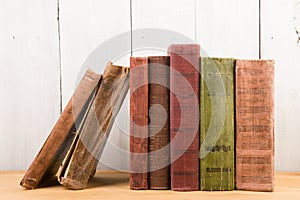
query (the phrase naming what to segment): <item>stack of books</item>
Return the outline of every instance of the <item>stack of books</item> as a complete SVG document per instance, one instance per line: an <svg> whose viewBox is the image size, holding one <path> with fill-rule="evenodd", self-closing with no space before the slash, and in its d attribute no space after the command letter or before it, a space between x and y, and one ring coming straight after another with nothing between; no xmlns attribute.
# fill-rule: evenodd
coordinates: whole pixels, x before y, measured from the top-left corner
<svg viewBox="0 0 300 200"><path fill-rule="evenodd" d="M102 76L88 70L82 79L68 104L52 130L49 136L22 179L21 184L25 189L31 189L54 182L58 182L70 189L82 189L86 187L90 178L94 175L96 168L112 126L128 90L130 87L130 178L129 184L131 189L139 190L144 189L186 191L205 190L210 191L231 190L274 191L274 60L238 60L231 58L218 58L200 57L200 46L196 44L177 44L169 47L167 56L130 57L130 68L108 63Z"/></svg>

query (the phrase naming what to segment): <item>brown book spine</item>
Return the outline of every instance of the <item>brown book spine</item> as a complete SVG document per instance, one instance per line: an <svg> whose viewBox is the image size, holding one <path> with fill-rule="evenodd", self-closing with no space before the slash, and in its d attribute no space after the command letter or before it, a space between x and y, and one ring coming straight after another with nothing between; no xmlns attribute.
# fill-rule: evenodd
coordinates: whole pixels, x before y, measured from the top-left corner
<svg viewBox="0 0 300 200"><path fill-rule="evenodd" d="M67 153L63 149L68 149L74 137L73 131L74 132L76 128L75 123L82 121L82 115L88 103L95 91L98 86L98 83L101 77L102 76L95 73L90 70L88 70L85 74L63 112L59 118L51 132L40 151L31 164L20 183L25 189L32 189L38 186L42 179L45 180L46 176L50 178L48 172L54 172L54 175L59 167L61 158Z"/></svg>
<svg viewBox="0 0 300 200"><path fill-rule="evenodd" d="M59 183L63 182L62 181L62 177L65 173L71 158L74 152L76 146L79 140L79 137L82 132L82 130L83 126L86 121L87 116L89 113L93 104L94 104L95 95L94 95L91 100L89 104L81 122L75 133L75 135L71 145L70 148L67 149L67 154L64 156L63 161L62 161L58 171L57 170L56 176ZM93 171L96 171L96 168L98 163L95 162L94 168ZM94 172L93 172L90 177L92 177L94 176Z"/></svg>
<svg viewBox="0 0 300 200"><path fill-rule="evenodd" d="M270 60L237 60L236 65L236 188L242 190L265 191L274 191L274 113L274 61Z"/></svg>
<svg viewBox="0 0 300 200"><path fill-rule="evenodd" d="M129 88L129 68L114 65L110 62L108 63L104 72L102 80L91 108L87 115L74 150L68 163L59 178L61 184L70 189L84 189L87 185L88 181L95 171L95 166L98 161L98 157L101 156L103 149L108 137L115 118L120 108Z"/></svg>
<svg viewBox="0 0 300 200"><path fill-rule="evenodd" d="M192 44L172 45L169 47L170 63L170 141L171 175L171 189L179 191L191 191L199 189L199 110L199 71L200 49L199 45Z"/></svg>
<svg viewBox="0 0 300 200"><path fill-rule="evenodd" d="M170 174L169 165L170 161L169 154L169 97L169 76L170 56L154 56L148 58L149 88L149 119L150 117L149 129L149 189L170 189Z"/></svg>
<svg viewBox="0 0 300 200"><path fill-rule="evenodd" d="M130 70L131 68L130 77L130 189L148 189L148 57L130 57Z"/></svg>

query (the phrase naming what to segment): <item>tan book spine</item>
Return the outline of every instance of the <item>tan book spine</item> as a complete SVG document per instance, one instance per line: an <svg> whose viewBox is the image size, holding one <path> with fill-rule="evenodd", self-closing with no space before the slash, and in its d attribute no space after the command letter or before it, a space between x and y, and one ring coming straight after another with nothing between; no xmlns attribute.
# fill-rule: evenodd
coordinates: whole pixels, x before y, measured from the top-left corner
<svg viewBox="0 0 300 200"><path fill-rule="evenodd" d="M23 178L19 184L26 189L32 189L38 186L41 181L46 181L52 177L52 175L55 175L61 163L60 162L66 153L65 149L68 149L74 137L74 131L76 130L75 123L82 121L82 114L85 110L86 106L94 93L98 85L101 76L97 74L90 70L87 70L69 102L61 115L55 125L47 139L38 154L35 158L26 172Z"/></svg>
<svg viewBox="0 0 300 200"><path fill-rule="evenodd" d="M236 63L236 188L241 190L264 191L274 191L274 61L270 60L237 60Z"/></svg>
<svg viewBox="0 0 300 200"><path fill-rule="evenodd" d="M66 167L62 170L64 173L60 175L59 179L61 184L70 189L82 189L86 187L89 179L95 170L95 167L98 161L97 158L101 155L115 118L120 108L129 88L129 68L114 65L110 62L108 63L104 72L102 80L93 103L84 123L74 150Z"/></svg>

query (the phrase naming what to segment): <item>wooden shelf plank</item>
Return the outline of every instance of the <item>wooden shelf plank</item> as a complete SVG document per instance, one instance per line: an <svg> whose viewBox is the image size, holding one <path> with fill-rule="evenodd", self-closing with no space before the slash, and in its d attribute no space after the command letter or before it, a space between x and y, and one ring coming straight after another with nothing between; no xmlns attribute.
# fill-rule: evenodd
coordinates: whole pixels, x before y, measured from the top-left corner
<svg viewBox="0 0 300 200"><path fill-rule="evenodd" d="M295 173L281 172L277 172L275 178L276 183L275 192L271 193L263 192L238 191L218 192L217 191L211 192L198 191L192 192L178 192L167 190L161 191L149 190L143 191L129 190L129 175L128 173L113 171L98 171L95 177L91 181L86 189L77 191L69 190L65 189L64 187L59 185L50 187L40 188L33 190L24 190L19 186L19 182L25 172L19 171L11 171L9 172L0 172L0 199L49 199L87 199L85 200L94 199L117 199L122 198L122 200L147 199L151 200L156 199L189 199L194 200L218 199L222 200L243 199L276 200L283 199L299 199L300 195L300 172Z"/></svg>

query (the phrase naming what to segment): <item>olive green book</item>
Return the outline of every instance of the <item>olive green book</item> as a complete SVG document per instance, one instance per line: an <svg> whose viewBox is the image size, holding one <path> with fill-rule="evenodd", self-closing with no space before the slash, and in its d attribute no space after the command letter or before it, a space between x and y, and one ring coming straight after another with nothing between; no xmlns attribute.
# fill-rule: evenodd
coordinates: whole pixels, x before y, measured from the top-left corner
<svg viewBox="0 0 300 200"><path fill-rule="evenodd" d="M200 154L200 190L206 190L210 191L217 190L231 190L235 189L234 182L235 163L234 158L234 97L234 70L235 60L230 58L209 58L201 58L201 62L200 103Z"/></svg>

